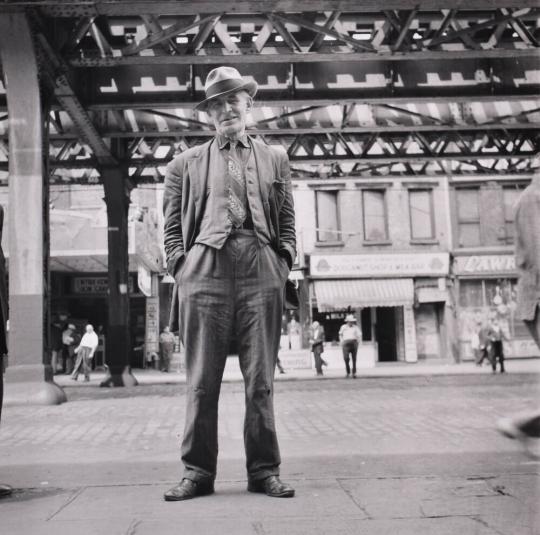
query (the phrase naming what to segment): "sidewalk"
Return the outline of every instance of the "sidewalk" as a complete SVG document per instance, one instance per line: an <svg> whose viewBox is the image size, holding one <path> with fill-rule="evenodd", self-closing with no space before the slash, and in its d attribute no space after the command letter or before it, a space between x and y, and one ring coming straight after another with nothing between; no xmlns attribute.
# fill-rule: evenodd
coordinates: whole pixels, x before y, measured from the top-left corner
<svg viewBox="0 0 540 535"><path fill-rule="evenodd" d="M358 378L406 377L423 376L458 375L484 375L492 373L490 366L486 365L479 367L472 362L454 363L443 362L439 363L408 363L400 362L398 363L379 363L374 367L366 367L358 368ZM163 373L153 369L133 369L132 373L140 384L163 384L186 383L185 371L174 370L168 373ZM343 368L333 367L329 369L324 368L324 377L317 377L314 369L296 369L286 368L285 374L281 374L276 370L276 380L280 381L301 380L323 380L327 378L343 378L345 374L344 365ZM508 373L525 373L540 374L540 358L506 360L506 368ZM235 357L230 357L225 369L223 380L227 382L242 381L242 376ZM74 384L70 377L65 375L55 375L55 382L61 386L70 386ZM103 371L92 373L89 385L94 385L102 381L106 375ZM79 382L83 380L81 375Z"/></svg>
<svg viewBox="0 0 540 535"><path fill-rule="evenodd" d="M11 498L0 500L0 534L13 535L482 535L539 535L540 519L538 515L540 462L526 457L515 442L502 437L493 427L498 418L538 404L537 365L532 373L517 373L513 373L492 375L486 367L477 374L472 366L460 365L455 368L473 372L469 375L374 377L354 381L343 379L303 380L295 373L293 379L276 381L275 413L282 458L281 476L297 489L294 499L274 499L246 492L245 462L243 448L243 386L235 380L223 384L220 401L219 440L220 450L215 495L180 503L164 503L162 494L182 476L179 443L183 428L187 385L183 384L156 384L157 380L181 379L181 375L135 370L135 374L145 386L129 388L97 388L98 373L91 383L69 381L68 403L56 406L6 406L0 431L0 481L9 483L17 489ZM392 373L409 367L392 366Z"/></svg>

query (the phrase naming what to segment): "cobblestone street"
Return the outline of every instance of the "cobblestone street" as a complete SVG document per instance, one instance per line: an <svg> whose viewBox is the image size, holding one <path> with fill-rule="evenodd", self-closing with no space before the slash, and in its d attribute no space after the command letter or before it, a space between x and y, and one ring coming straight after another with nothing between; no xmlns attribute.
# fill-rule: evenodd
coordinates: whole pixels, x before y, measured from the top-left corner
<svg viewBox="0 0 540 535"><path fill-rule="evenodd" d="M7 406L0 436L0 478L20 489L12 499L0 501L0 515L12 533L133 533L257 533L447 533L515 535L536 533L533 505L538 502L538 463L521 454L517 444L499 435L494 428L496 418L536 406L539 390L537 374L483 375L468 376L372 378L276 382L276 417L283 459L282 476L298 488L295 500L272 500L246 495L242 435L244 395L241 382L224 383L220 405L220 459L216 496L183 504L166 504L160 499L163 491L180 476L179 442L183 428L185 385L146 385L123 389L101 389L81 384L66 388L69 403L53 407ZM180 513L184 519L181 528L173 520ZM30 523L22 530L19 517Z"/></svg>

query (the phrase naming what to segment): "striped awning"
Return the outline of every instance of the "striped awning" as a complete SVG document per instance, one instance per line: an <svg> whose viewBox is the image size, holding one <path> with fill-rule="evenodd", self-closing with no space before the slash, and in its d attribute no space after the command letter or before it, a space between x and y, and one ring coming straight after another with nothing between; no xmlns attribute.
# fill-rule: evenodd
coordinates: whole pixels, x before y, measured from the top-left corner
<svg viewBox="0 0 540 535"><path fill-rule="evenodd" d="M409 278L382 279L318 280L313 281L318 310L324 312L350 307L354 308L365 307L383 307L412 305L414 300L414 288L413 279Z"/></svg>

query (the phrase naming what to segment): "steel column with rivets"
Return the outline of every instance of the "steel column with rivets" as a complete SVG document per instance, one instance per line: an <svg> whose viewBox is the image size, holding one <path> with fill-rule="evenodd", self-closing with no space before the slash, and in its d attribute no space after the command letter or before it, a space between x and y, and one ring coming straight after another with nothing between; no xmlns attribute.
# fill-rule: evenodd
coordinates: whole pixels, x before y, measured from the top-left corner
<svg viewBox="0 0 540 535"><path fill-rule="evenodd" d="M104 189L108 220L108 278L109 282L108 307L108 321L106 359L108 370L107 376L100 386L133 386L137 384L135 377L131 374L129 359L131 345L129 329L129 267L128 244L128 217L130 188L126 170L119 166L100 168Z"/></svg>
<svg viewBox="0 0 540 535"><path fill-rule="evenodd" d="M43 146L44 116L41 105L37 61L30 28L25 13L0 13L0 53L7 95L9 127L9 296L9 365L6 375L5 404L57 404L67 400L63 390L53 382L47 343L49 327L47 310L48 268L48 237L47 168Z"/></svg>

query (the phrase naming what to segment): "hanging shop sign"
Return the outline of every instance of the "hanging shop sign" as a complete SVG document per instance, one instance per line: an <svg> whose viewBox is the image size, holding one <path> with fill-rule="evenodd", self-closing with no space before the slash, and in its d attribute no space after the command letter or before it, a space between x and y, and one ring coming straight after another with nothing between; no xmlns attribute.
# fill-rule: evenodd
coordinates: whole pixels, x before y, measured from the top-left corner
<svg viewBox="0 0 540 535"><path fill-rule="evenodd" d="M409 306L405 306L403 310L404 329L405 361L408 362L417 362L418 358L417 349L416 330L414 313L413 308Z"/></svg>
<svg viewBox="0 0 540 535"><path fill-rule="evenodd" d="M72 294L90 294L95 295L108 293L108 277L104 276L78 276L72 278ZM128 280L129 286L129 294L133 293L134 289L133 278L130 276Z"/></svg>
<svg viewBox="0 0 540 535"><path fill-rule="evenodd" d="M310 258L310 273L312 277L324 278L351 277L394 277L429 276L447 276L449 269L449 253L404 253L402 254L390 254L326 255L313 254Z"/></svg>
<svg viewBox="0 0 540 535"><path fill-rule="evenodd" d="M461 256L455 258L454 266L454 270L457 275L471 275L494 274L515 274L516 268L514 255L483 255Z"/></svg>
<svg viewBox="0 0 540 535"><path fill-rule="evenodd" d="M152 276L150 272L144 266L140 265L138 267L137 278L138 286L140 290L145 296L150 297L152 296Z"/></svg>
<svg viewBox="0 0 540 535"><path fill-rule="evenodd" d="M159 297L148 297L146 301L145 336L145 349L146 353L159 353Z"/></svg>

